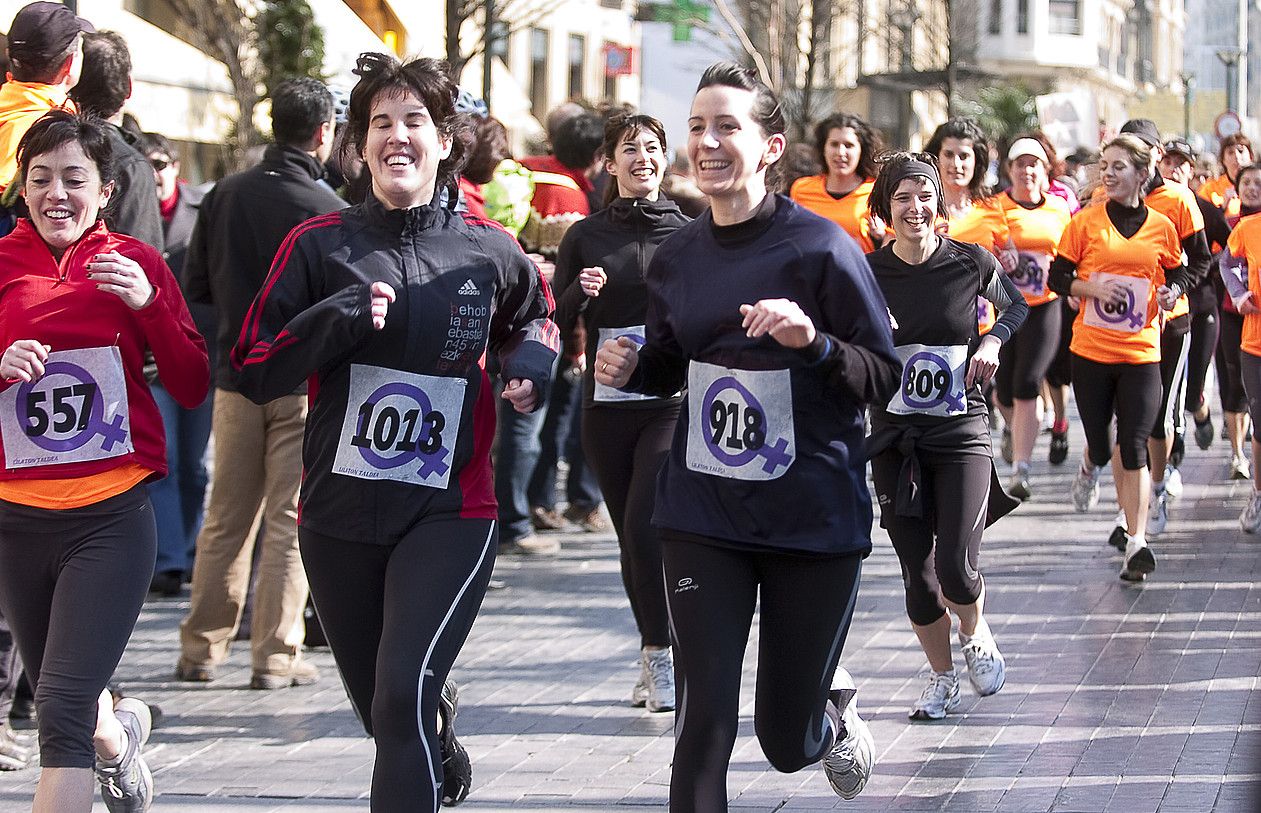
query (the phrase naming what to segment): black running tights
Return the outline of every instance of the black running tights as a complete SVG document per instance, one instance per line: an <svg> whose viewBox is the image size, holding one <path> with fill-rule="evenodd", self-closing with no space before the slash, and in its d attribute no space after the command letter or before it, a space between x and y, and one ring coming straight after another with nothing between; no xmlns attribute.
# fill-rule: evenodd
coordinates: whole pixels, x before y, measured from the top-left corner
<svg viewBox="0 0 1261 813"><path fill-rule="evenodd" d="M353 705L368 734L375 738L377 750L369 808L375 813L438 813L442 792L443 771L437 735L438 703L442 686L472 626L490 579L497 545L495 521L484 519L444 519L421 522L394 544L339 540L299 528L300 549L317 612Z"/></svg>
<svg viewBox="0 0 1261 813"><path fill-rule="evenodd" d="M1147 441L1159 413L1162 392L1159 362L1140 364L1106 364L1095 362L1074 354L1072 373L1074 395L1087 443L1087 455L1093 467L1107 466L1112 456L1111 422L1116 415L1116 443L1120 450L1123 468L1132 471L1147 467Z"/></svg>
<svg viewBox="0 0 1261 813"><path fill-rule="evenodd" d="M582 437L585 459L597 478L619 540L622 579L641 638L641 646L665 647L670 643L661 560L661 546L658 531L651 526L657 474L669 451L679 411L678 404L654 409L630 409L595 406L582 411Z"/></svg>
<svg viewBox="0 0 1261 813"><path fill-rule="evenodd" d="M1221 311L1220 316L1220 327L1216 358L1216 366L1219 390L1223 410L1229 412L1242 413L1247 411L1247 398L1243 387L1240 366L1240 350L1244 317L1236 313Z"/></svg>
<svg viewBox="0 0 1261 813"><path fill-rule="evenodd" d="M728 810L726 776L738 728L742 664L755 606L760 599L760 627L754 715L754 731L772 767L790 773L818 761L829 751L840 728L836 710L826 699L855 608L862 554L819 556L741 550L662 530L663 551L679 700L675 726L675 747L669 796L671 813L722 813Z"/></svg>
<svg viewBox="0 0 1261 813"><path fill-rule="evenodd" d="M1187 388L1185 400L1185 410L1194 413L1199 410L1205 399L1204 389L1208 369L1212 361L1217 344L1220 327L1220 321L1217 309L1213 308L1202 312L1192 311L1191 337L1187 368Z"/></svg>

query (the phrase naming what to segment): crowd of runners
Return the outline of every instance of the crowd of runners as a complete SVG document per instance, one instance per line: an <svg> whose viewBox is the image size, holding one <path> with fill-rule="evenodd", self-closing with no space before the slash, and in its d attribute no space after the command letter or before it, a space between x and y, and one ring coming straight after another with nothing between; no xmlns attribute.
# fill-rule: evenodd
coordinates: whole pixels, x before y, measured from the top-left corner
<svg viewBox="0 0 1261 813"><path fill-rule="evenodd" d="M348 95L306 79L277 88L272 108L276 141L259 166L198 192L165 178L176 147L153 134L121 142L121 103L100 92L118 72L92 66L91 53L126 47L58 3L31 3L9 29L10 79L0 93L0 168L12 230L0 240L0 603L5 635L0 637L0 768L23 768L35 748L6 725L20 670L33 691L40 773L34 811L89 811L97 784L110 812L149 810L155 788L142 750L152 727L150 707L109 687L148 592L194 587L175 678L211 682L240 623L255 537L260 548L252 637L253 689L281 689L320 678L300 657L307 592L354 709L376 747L372 811L427 811L462 802L473 787L471 760L455 734L459 691L450 674L489 588L497 554L554 555L558 543L533 531L556 527L556 459L569 460L567 518L595 528L603 500L620 548L622 576L643 653L629 701L651 713L676 711L670 810L726 811L744 653L756 611L760 627L754 731L771 765L787 773L818 763L838 796L852 800L871 777L876 750L843 658L877 507L902 567L907 615L930 668L911 720L941 720L961 702L952 632L974 693L988 697L1004 688L1005 662L986 617L981 545L987 526L1032 498L1090 512L1110 466L1120 512L1098 541L1118 548L1120 579L1141 583L1158 568L1152 543L1175 522L1186 438L1208 450L1225 429L1224 474L1249 480L1261 410L1261 172L1243 135L1221 141L1222 174L1196 184L1196 153L1143 119L1128 121L1071 175L1041 132L996 141L969 118L944 122L919 153L883 150L877 131L855 114L834 114L814 126L815 171L785 178L788 122L777 95L746 68L719 62L701 75L674 166L663 123L641 111L576 112L549 124L552 155L512 161L503 128L433 60L362 54ZM1035 493L1033 449L1045 428L1051 466L1076 466L1070 494ZM206 519L201 520L206 434L196 416L214 372L215 460ZM196 494L171 548L157 490L175 481ZM161 228L150 238L118 202L140 191ZM1253 490L1239 518L1244 532L1261 533L1261 492ZM1221 415L1204 390L1214 358ZM172 235L182 201L190 207L182 244ZM1069 436L1069 404L1074 404L1085 436Z"/></svg>

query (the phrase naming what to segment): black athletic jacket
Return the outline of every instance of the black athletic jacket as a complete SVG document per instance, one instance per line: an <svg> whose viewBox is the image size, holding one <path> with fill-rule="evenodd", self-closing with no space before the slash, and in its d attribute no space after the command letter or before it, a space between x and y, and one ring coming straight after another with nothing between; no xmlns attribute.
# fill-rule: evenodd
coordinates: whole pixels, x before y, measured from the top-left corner
<svg viewBox="0 0 1261 813"><path fill-rule="evenodd" d="M363 204L309 220L294 229L284 241L266 281L247 316L231 358L240 392L260 404L291 392L307 376L312 403L306 427L300 525L324 536L389 544L425 517L497 518L489 452L495 432L495 394L480 361L488 350L499 355L503 379L530 379L539 393L545 393L558 346L558 330L549 317L554 305L545 281L514 240L495 223L433 204L406 210L388 210L371 194ZM452 414L440 426L425 419L419 440L438 438L449 451L441 460L451 473L446 488L333 473L339 444L347 452L342 429L348 410L362 415L367 404L348 404L353 364L465 381L457 436L451 437ZM381 332L372 329L369 288L374 281L387 282L397 292ZM372 427L392 440L401 427L382 422L378 414Z"/></svg>
<svg viewBox="0 0 1261 813"><path fill-rule="evenodd" d="M556 322L565 337L574 330L580 314L585 324L587 369L584 374L583 406L594 406L594 362L601 329L645 325L648 297L645 272L658 247L673 233L690 221L680 211L676 203L663 197L656 201L618 197L607 207L574 224L566 233L560 244L553 283L557 292ZM598 297L587 297L578 280L581 269L600 265L606 273L607 281ZM676 398L599 404L624 408L660 408L663 404L678 402Z"/></svg>

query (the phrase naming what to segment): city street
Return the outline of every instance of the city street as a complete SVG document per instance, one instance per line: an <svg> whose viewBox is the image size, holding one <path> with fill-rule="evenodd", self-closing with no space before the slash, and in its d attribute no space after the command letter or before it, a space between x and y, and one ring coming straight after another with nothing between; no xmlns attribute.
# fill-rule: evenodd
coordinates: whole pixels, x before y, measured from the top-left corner
<svg viewBox="0 0 1261 813"><path fill-rule="evenodd" d="M1007 683L1001 694L978 700L964 680L964 703L941 723L910 723L905 714L922 687L924 662L905 618L897 561L882 531L868 562L844 660L859 684L859 704L875 735L879 762L865 792L854 802L839 801L816 766L789 776L771 770L753 737L752 702L756 626L746 662L741 728L728 779L733 811L1165 811L1253 813L1261 806L1261 541L1242 534L1236 521L1250 483L1225 482L1224 443L1187 453L1184 495L1176 505L1168 533L1154 543L1159 568L1144 586L1130 586L1116 578L1121 556L1105 544L1115 507L1108 476L1099 508L1086 515L1072 513L1067 485L1083 441L1075 425L1069 463L1053 470L1045 462L1045 434L1035 454L1034 499L991 529L982 552L991 624L1008 661ZM637 647L611 535L566 534L563 554L555 561L501 560L496 571L508 589L490 592L454 674L462 688L458 728L474 764L474 789L462 811L592 811L664 809L669 781L672 714L647 714L626 702L637 672ZM239 644L219 681L204 687L175 683L176 628L187 607L187 595L149 603L117 675L124 689L162 707L165 717L146 750L159 793L153 810L210 813L249 811L366 812L373 753L346 700L328 651L309 654L324 673L318 685L275 692L248 691L248 652ZM37 771L0 775L0 811L27 810Z"/></svg>

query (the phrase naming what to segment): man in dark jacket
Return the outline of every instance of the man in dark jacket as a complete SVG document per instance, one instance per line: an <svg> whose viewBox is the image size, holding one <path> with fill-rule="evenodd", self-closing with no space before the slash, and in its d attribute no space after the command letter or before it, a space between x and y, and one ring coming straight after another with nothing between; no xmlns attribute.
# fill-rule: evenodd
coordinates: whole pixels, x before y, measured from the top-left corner
<svg viewBox="0 0 1261 813"><path fill-rule="evenodd" d="M211 681L239 627L250 575L253 528L261 514L263 529L251 627L253 689L273 689L315 682L319 673L299 656L304 634L303 615L308 589L297 546L297 503L301 474L301 447L307 408L305 388L259 407L236 391L229 357L250 306L262 286L279 247L290 230L307 219L343 208L344 204L322 180L334 133L333 97L324 84L311 78L281 82L272 95L273 144L267 147L260 165L223 179L203 197L183 270L184 291L189 302L214 304L218 320L213 416L214 460L209 506L196 545L190 612L181 626L181 655L175 673L180 681Z"/></svg>
<svg viewBox="0 0 1261 813"><path fill-rule="evenodd" d="M158 206L155 178L149 161L133 144L134 138L121 129L124 104L132 92L130 52L123 38L114 31L84 33L82 73L70 96L82 112L93 114L107 120L116 174L114 191L105 212L105 223L111 231L130 235L162 251L164 247L163 228Z"/></svg>

